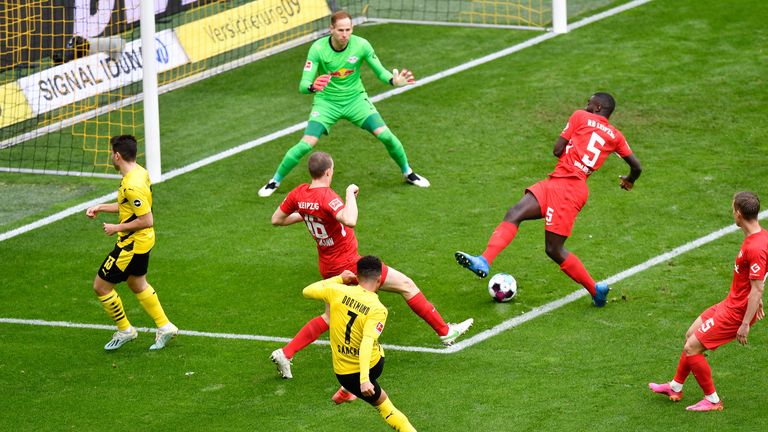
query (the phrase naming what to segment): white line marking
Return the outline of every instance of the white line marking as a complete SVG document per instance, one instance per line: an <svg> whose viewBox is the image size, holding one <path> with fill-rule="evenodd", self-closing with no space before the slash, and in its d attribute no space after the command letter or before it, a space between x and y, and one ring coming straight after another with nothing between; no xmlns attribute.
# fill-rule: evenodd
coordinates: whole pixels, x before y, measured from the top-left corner
<svg viewBox="0 0 768 432"><path fill-rule="evenodd" d="M588 295L587 291L582 288L568 295L506 321L446 348L434 348L411 346L391 345L383 344L384 349L399 351L420 352L442 354L451 354L480 343L503 332L564 306ZM606 279L609 284L613 284L646 270L654 266L672 259L739 230L736 225L730 225L650 259L629 269L625 270ZM114 331L116 327L108 325L85 324L62 321L52 321L6 318L0 318L0 323L60 327L97 329ZM254 335L204 332L188 330L180 330L178 334L191 336L287 343L290 338ZM758 214L758 219L765 219L768 215L768 209ZM318 340L313 344L324 345L330 345L328 340ZM137 328L142 332L155 332L155 329L143 328Z"/></svg>
<svg viewBox="0 0 768 432"><path fill-rule="evenodd" d="M514 53L558 36L560 34L546 33L516 45L419 80L412 85L391 90L371 98L371 102L377 102L407 91L412 90L438 80L464 71ZM175 169L162 175L162 181L169 180L175 177L195 170L256 147L305 128L308 122L304 121L249 142L208 157L181 168ZM0 242L52 223L84 210L90 206L116 198L116 194L110 194L64 210L39 220L15 229L0 234ZM650 2L652 0L636 0L569 25L569 29L576 29L588 24Z"/></svg>

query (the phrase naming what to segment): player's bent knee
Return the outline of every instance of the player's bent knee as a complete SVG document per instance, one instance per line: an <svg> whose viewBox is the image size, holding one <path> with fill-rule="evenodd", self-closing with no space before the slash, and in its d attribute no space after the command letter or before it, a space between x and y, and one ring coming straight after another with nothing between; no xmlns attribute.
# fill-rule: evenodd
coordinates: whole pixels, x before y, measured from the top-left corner
<svg viewBox="0 0 768 432"><path fill-rule="evenodd" d="M311 135L304 135L302 139L302 140L308 144L313 147L316 145L319 140L319 138Z"/></svg>

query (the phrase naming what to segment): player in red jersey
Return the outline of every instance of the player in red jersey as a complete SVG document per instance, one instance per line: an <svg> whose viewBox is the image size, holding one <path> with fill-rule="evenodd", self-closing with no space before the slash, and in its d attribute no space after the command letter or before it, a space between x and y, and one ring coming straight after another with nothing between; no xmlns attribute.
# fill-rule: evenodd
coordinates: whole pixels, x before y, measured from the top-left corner
<svg viewBox="0 0 768 432"><path fill-rule="evenodd" d="M759 225L758 216L760 205L758 197L752 192L740 192L735 195L732 206L735 224L743 230L745 238L736 258L731 286L728 296L721 302L707 309L695 320L686 333L686 339L674 379L670 382L661 384L649 383L649 387L653 392L667 395L672 401L679 401L682 397L683 384L691 371L706 396L699 402L686 408L691 411L702 411L723 410L723 405L715 390L710 367L704 355L705 350L713 350L735 339L745 346L751 325L765 317L762 299L768 263L768 232Z"/></svg>
<svg viewBox="0 0 768 432"><path fill-rule="evenodd" d="M600 167L611 153L617 153L630 167L629 175L620 177L620 187L630 192L642 170L639 160L634 156L622 133L607 121L616 106L613 97L607 93L596 93L591 96L585 109L574 112L554 145L553 153L559 160L554 170L547 178L526 189L525 194L516 205L510 208L489 239L486 250L478 257L460 251L455 254L456 261L482 278L488 275L490 267L497 255L513 241L519 226L523 221L544 218L546 254L559 265L561 270L590 293L596 306L601 307L605 305L609 287L603 282L596 284L578 257L564 248L564 243L570 235L576 217L588 198L587 178Z"/></svg>
<svg viewBox="0 0 768 432"><path fill-rule="evenodd" d="M355 271L357 262L360 257L354 230L358 217L356 197L359 189L357 185L349 185L346 190L346 204L330 187L333 176L333 161L329 153L317 152L310 156L308 164L312 180L311 184L301 184L288 194L272 216L272 225L281 226L304 222L317 244L320 273L323 279L339 275L345 270ZM381 290L401 294L410 308L432 327L445 345L450 345L472 325L473 320L469 319L457 324L447 324L411 279L394 268L383 266ZM284 348L275 350L271 356L283 378L291 378L290 361L294 354L315 340L328 329L329 309L327 304L325 312L307 323Z"/></svg>

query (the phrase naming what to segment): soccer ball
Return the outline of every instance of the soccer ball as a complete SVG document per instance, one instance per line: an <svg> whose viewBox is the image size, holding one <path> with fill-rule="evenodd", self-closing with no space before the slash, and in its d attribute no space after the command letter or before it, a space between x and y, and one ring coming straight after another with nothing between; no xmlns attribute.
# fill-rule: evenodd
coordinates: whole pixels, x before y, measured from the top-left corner
<svg viewBox="0 0 768 432"><path fill-rule="evenodd" d="M507 302L513 299L517 293L517 286L515 278L512 275L504 273L497 273L489 280L488 287L488 291L491 297L497 302Z"/></svg>

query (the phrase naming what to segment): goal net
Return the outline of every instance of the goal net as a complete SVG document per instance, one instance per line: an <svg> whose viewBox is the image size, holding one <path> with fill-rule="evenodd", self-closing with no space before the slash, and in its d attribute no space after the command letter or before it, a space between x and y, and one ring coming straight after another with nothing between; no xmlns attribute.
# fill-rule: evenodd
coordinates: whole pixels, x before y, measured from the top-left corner
<svg viewBox="0 0 768 432"><path fill-rule="evenodd" d="M0 171L88 176L115 176L110 160L109 137L130 133L139 139L140 163L149 144L144 141L143 100L143 66L140 18L141 0L19 0L5 2L0 14ZM346 9L360 22L365 20L438 24L521 27L544 30L551 22L552 0L154 0L155 23L154 56L160 93L168 91L257 60L271 54L312 40L327 32L330 14L336 9Z"/></svg>

